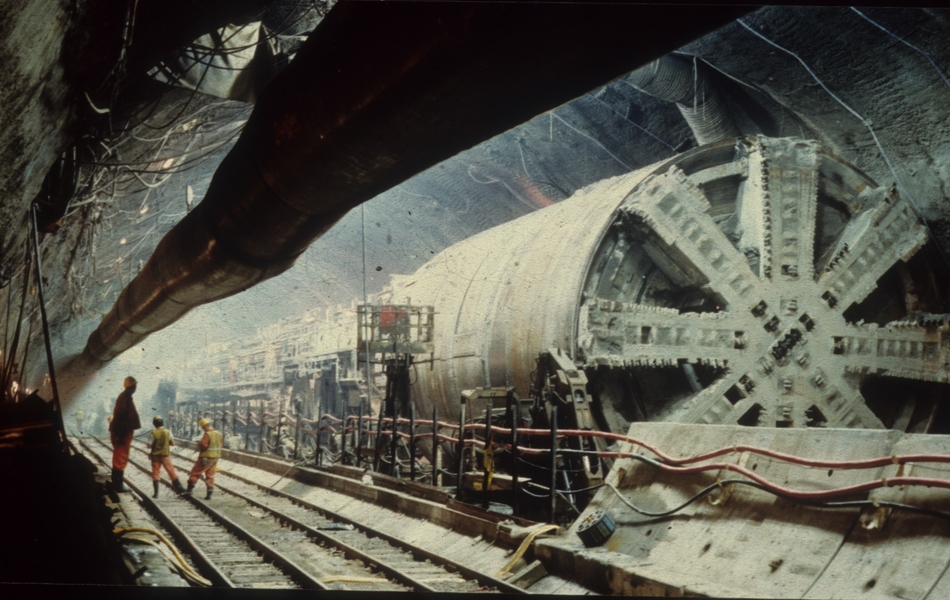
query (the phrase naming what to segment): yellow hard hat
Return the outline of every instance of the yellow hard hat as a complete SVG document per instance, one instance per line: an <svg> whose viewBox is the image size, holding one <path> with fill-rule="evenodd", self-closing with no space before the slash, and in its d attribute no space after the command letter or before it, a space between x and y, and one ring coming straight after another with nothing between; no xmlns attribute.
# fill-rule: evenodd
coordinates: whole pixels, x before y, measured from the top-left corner
<svg viewBox="0 0 950 600"><path fill-rule="evenodd" d="M133 386L137 384L137 382L135 378L131 376L129 376L125 378L124 383L124 388L128 388Z"/></svg>
<svg viewBox="0 0 950 600"><path fill-rule="evenodd" d="M199 420L199 427L202 428L211 425L211 421L206 418L203 418Z"/></svg>

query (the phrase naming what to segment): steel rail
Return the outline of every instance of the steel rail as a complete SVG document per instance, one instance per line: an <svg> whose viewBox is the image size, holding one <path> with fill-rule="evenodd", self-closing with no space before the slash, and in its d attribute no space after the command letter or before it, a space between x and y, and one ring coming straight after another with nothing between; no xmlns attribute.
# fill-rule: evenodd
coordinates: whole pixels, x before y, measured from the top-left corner
<svg viewBox="0 0 950 600"><path fill-rule="evenodd" d="M223 486L219 483L215 487L219 490L232 495L258 508L265 510L279 519L303 531L322 542L342 551L347 557L354 558L375 566L386 575L394 580L411 588L415 591L437 593L438 590L403 573L397 567L386 562L315 528L306 524L292 516L272 507L251 498L231 488ZM138 449L141 453L145 450Z"/></svg>
<svg viewBox="0 0 950 600"><path fill-rule="evenodd" d="M135 491L138 497L153 514L158 517L163 526L170 530L177 542L184 545L188 553L201 571L201 575L206 575L215 584L222 587L235 588L235 584L219 569L188 534L175 523L174 519L163 510L150 498L131 482L125 481L126 485ZM110 466L99 454L81 439L79 439L80 445L103 465ZM93 438L100 444L106 446L103 442L97 438Z"/></svg>
<svg viewBox="0 0 950 600"><path fill-rule="evenodd" d="M271 560L279 567L289 573L293 579L297 580L304 589L310 589L329 590L329 588L317 578L303 569L287 556L275 550L268 544L252 534L230 519L197 498L189 494L183 494L186 499L203 512L207 514L226 529Z"/></svg>
<svg viewBox="0 0 950 600"><path fill-rule="evenodd" d="M210 516L215 523L231 534L239 538L255 550L263 554L264 558L269 559L274 565L283 570L304 589L330 590L327 586L312 575L304 570L291 559L273 548L268 544L255 536L227 517L190 494L181 494L184 498L199 510ZM130 463L147 475L150 475L150 471L130 458ZM105 446L104 442L96 438L99 443ZM172 487L166 483L166 487Z"/></svg>
<svg viewBox="0 0 950 600"><path fill-rule="evenodd" d="M308 535L341 551L349 558L353 558L365 562L368 566L375 566L386 575L395 581L411 588L415 591L436 593L440 591L399 571L397 567L386 562L300 521L292 516L247 496L233 489L219 484L214 487L219 491L230 494L254 506L270 513L283 522L303 531ZM198 503L199 509L213 510L207 504ZM188 496L192 502L198 500L192 496ZM146 452L140 448L134 448L139 452ZM228 520L222 514L221 519Z"/></svg>
<svg viewBox="0 0 950 600"><path fill-rule="evenodd" d="M396 567L378 558L366 553L291 516L277 509L260 502L230 488L217 484L216 488L243 500L254 506L270 513L282 521L302 530L312 537L316 538L320 541L340 550L350 558L355 558L375 566L386 575L394 580L420 592L437 592L439 591L403 573Z"/></svg>
<svg viewBox="0 0 950 600"><path fill-rule="evenodd" d="M421 556L440 566L456 569L462 575L477 582L482 585L496 588L499 592L515 594L527 594L526 590L456 562L441 555L416 546L382 531L346 517L332 510L318 506L300 498L287 493L264 486L254 481L233 473L221 472L226 477L230 477L249 485L254 486L267 493L286 499L307 509L312 510L330 520L350 525L366 535L382 539L399 548L409 552L417 556ZM177 454L178 458L184 458L181 454ZM370 559L377 563L377 559ZM216 487L222 487L218 483Z"/></svg>

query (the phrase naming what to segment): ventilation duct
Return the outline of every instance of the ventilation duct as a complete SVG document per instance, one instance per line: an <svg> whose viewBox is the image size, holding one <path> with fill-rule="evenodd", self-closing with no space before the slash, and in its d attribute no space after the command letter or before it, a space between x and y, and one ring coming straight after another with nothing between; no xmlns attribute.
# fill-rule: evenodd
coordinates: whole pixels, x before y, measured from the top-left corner
<svg viewBox="0 0 950 600"><path fill-rule="evenodd" d="M663 100L675 103L690 127L697 141L701 145L738 137L740 133L718 90L709 80L694 58L683 54L674 53L662 57L628 75L627 81L640 91Z"/></svg>
<svg viewBox="0 0 950 600"><path fill-rule="evenodd" d="M341 2L333 8L284 72L265 89L240 139L216 172L203 201L165 236L142 271L122 292L113 307L90 336L78 368L97 368L152 333L169 325L197 306L232 295L289 269L304 250L352 208L438 162L605 83L745 13L749 9L695 6L684 15L680 7L618 5L417 3ZM629 33L634 26L638 32L635 44Z"/></svg>

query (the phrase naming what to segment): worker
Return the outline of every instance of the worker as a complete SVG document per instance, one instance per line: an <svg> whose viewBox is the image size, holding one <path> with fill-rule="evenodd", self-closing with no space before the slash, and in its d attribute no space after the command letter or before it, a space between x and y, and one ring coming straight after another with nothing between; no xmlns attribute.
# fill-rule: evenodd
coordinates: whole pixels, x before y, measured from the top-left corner
<svg viewBox="0 0 950 600"><path fill-rule="evenodd" d="M191 493L194 489L196 483L201 475L204 474L207 490L205 500L211 500L214 484L214 477L218 461L221 455L222 441L221 433L214 429L211 421L203 417L199 422L199 427L205 432L199 444L199 456L189 475L187 493Z"/></svg>
<svg viewBox="0 0 950 600"><path fill-rule="evenodd" d="M170 430L164 428L163 419L159 416L154 416L153 421L154 429L152 433L150 455L154 493L152 497L157 499L160 485L160 474L161 468L163 465L176 492L180 494L184 491L170 457L170 446L175 445Z"/></svg>
<svg viewBox="0 0 950 600"><path fill-rule="evenodd" d="M133 399L133 395L136 390L137 382L133 377L129 376L123 382L124 390L117 398L109 426L111 441L113 446L112 469L112 477L113 489L117 492L124 492L128 490L124 485L124 471L128 463L131 446L135 430L141 428L140 420Z"/></svg>
<svg viewBox="0 0 950 600"><path fill-rule="evenodd" d="M77 426L77 430L80 435L82 434L82 429L84 418L84 411L80 408L75 414L75 418Z"/></svg>

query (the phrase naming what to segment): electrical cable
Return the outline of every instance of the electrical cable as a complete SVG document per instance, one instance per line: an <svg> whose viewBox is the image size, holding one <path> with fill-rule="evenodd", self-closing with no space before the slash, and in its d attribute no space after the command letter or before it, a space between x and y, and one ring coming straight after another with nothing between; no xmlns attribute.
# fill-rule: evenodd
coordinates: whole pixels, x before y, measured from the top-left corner
<svg viewBox="0 0 950 600"><path fill-rule="evenodd" d="M166 548L153 541L148 539L130 535L124 535L123 540L134 541L151 545L156 548L161 555L185 578L199 585L206 586L210 586L212 582L207 582L196 573L190 570L186 570Z"/></svg>
<svg viewBox="0 0 950 600"><path fill-rule="evenodd" d="M240 46L223 46L219 49L215 49L204 46L192 44L182 50L196 50L205 57L236 55L247 50L258 47L271 40L276 40L293 26L302 21L309 11L315 8L311 7L299 14L297 18L285 28L271 31L263 37L259 36L257 42ZM252 68L228 67L202 62L200 58L188 58L190 63L210 66L217 69L238 71L253 70ZM228 41L248 25L244 25L224 40L222 44ZM173 57L178 57L182 51L178 51ZM279 61L274 63L279 64Z"/></svg>
<svg viewBox="0 0 950 600"><path fill-rule="evenodd" d="M945 464L950 462L950 454L913 454L886 456L869 459L840 461L805 458L757 446L741 444L725 447L688 457L675 457L665 453L653 445L634 437L593 430L582 430L562 429L557 433L563 437L597 437L614 441L627 443L647 450L665 464L675 466L700 462L728 454L739 454L745 452L797 465L815 468L844 470L877 468L893 464L897 465L924 462ZM517 428L518 436L549 436L551 431L547 429ZM537 454L551 450L540 448L524 448L519 445L519 451L529 454ZM503 435L510 432L510 429L493 426L494 433ZM584 453L585 451L564 449L568 453ZM609 455L617 453L597 453L601 455Z"/></svg>
<svg viewBox="0 0 950 600"><path fill-rule="evenodd" d="M599 102L605 106L610 110L640 130L669 148L675 155L676 152L675 147L659 137L649 130L633 121L627 116L622 114L609 104L608 103L592 94L589 93L584 95L593 99ZM623 81L635 89L637 88L628 82Z"/></svg>
<svg viewBox="0 0 950 600"><path fill-rule="evenodd" d="M920 54L925 57L939 76L948 87L950 87L950 82L930 55L898 36L867 16L852 5L851 10L876 27Z"/></svg>
<svg viewBox="0 0 950 600"><path fill-rule="evenodd" d="M769 491L784 495L791 499L800 500L817 500L860 493L884 487L890 487L910 485L915 486L937 487L950 490L950 480L932 478L897 476L889 478L886 477L848 486L823 490L796 490L777 485L769 481L746 468L732 463L714 463L690 467L676 467L639 455L627 453L597 453L601 455L606 454L613 458L631 458L651 465L662 471L681 474L688 474L714 470L729 470L740 474L766 487Z"/></svg>
<svg viewBox="0 0 950 600"><path fill-rule="evenodd" d="M215 141L213 146L201 146L192 151L177 155L129 162L119 162L87 161L79 162L80 166L87 165L107 167L124 167L126 172L145 174L164 174L184 172L194 167L183 169L181 167L215 154L218 150L240 135L243 130L244 124L242 123L222 141ZM151 164L156 162L187 157L197 152L208 150L203 154L180 163L174 167L154 170L148 169L134 169L128 167ZM89 195L108 187L111 182L85 194Z"/></svg>
<svg viewBox="0 0 950 600"><path fill-rule="evenodd" d="M630 508L641 515L653 518L660 518L670 516L682 510L696 501L708 495L717 489L721 489L728 485L746 485L766 492L778 497L795 503L824 508L886 507L899 509L944 519L950 521L950 514L930 509L895 502L876 500L862 500L831 502L824 502L804 500L784 495L756 482L742 479L728 479L711 484L676 507L667 511L657 512L647 511L638 507L624 497L622 493L612 483L606 482L602 486L612 489L621 500Z"/></svg>
<svg viewBox="0 0 950 600"><path fill-rule="evenodd" d="M112 532L116 535L123 535L130 532L139 532L152 534L164 543L174 554L183 571L192 575L194 580L201 585L206 586L211 586L212 582L202 577L188 565L184 558L173 544L160 532L151 528L141 527L126 527L122 528L117 528Z"/></svg>
<svg viewBox="0 0 950 600"><path fill-rule="evenodd" d="M198 93L198 91L210 69L210 67L206 67L203 72L196 85L194 90L185 103L181 111L165 124L158 126L152 125L144 121L139 121L136 125L142 125L150 129L164 129L172 125L177 122L187 109Z"/></svg>
<svg viewBox="0 0 950 600"><path fill-rule="evenodd" d="M615 155L603 144L598 140L575 127L558 115L553 110L548 113L554 118L556 118L576 133L590 140L602 149L616 161L630 171L636 170L634 168L627 164Z"/></svg>

